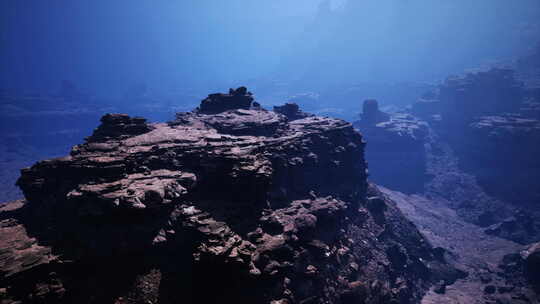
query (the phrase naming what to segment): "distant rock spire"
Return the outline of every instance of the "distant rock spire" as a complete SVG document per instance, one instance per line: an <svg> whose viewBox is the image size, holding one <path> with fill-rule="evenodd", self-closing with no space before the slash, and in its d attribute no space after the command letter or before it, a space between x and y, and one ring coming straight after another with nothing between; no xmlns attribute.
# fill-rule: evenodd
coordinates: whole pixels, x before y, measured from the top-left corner
<svg viewBox="0 0 540 304"><path fill-rule="evenodd" d="M366 99L363 104L363 112L361 115L361 119L363 123L368 124L375 124L389 120L390 115L379 110L378 101L374 99Z"/></svg>

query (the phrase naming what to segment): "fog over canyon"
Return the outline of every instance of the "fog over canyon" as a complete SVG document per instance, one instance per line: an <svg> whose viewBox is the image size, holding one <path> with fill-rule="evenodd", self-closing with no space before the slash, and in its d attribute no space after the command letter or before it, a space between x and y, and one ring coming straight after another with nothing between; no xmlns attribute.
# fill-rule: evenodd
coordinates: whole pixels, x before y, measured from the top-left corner
<svg viewBox="0 0 540 304"><path fill-rule="evenodd" d="M146 303L266 303L270 304L317 303L434 303L539 303L540 283L540 4L537 0L432 1L428 0L168 1L5 1L0 6L0 303Z"/></svg>

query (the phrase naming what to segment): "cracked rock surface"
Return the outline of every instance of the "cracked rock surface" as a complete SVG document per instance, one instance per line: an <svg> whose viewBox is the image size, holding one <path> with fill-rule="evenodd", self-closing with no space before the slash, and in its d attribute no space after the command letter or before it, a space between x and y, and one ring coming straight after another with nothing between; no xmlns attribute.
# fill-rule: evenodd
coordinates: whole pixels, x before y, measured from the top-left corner
<svg viewBox="0 0 540 304"><path fill-rule="evenodd" d="M27 198L3 206L0 210L0 298L3 303L364 303L417 303L433 282L454 280L453 272L411 222L405 219L394 203L379 192L376 186L367 183L362 137L350 124L340 120L307 115L292 120L281 114L250 106L251 94L243 87L226 94L211 94L195 112L179 113L173 122L149 124L143 119L108 113L94 133L82 144L74 146L69 156L39 162L23 171L18 183Z"/></svg>

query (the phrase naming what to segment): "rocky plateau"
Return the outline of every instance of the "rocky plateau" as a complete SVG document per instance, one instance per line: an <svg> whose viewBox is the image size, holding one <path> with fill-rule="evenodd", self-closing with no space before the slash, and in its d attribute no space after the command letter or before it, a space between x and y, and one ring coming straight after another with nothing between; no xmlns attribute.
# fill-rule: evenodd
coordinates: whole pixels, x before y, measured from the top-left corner
<svg viewBox="0 0 540 304"><path fill-rule="evenodd" d="M41 161L23 170L17 183L26 198L3 205L0 210L0 303L305 303L417 303L435 282L450 284L467 274L446 263L442 250L433 246L399 210L395 202L367 180L363 137L346 121L305 114L292 104L269 111L260 107L246 89L242 87L225 94L211 94L192 112L178 113L175 120L165 123L147 123L145 119L121 114L107 114L101 118L101 123L83 143L73 147L67 156Z"/></svg>

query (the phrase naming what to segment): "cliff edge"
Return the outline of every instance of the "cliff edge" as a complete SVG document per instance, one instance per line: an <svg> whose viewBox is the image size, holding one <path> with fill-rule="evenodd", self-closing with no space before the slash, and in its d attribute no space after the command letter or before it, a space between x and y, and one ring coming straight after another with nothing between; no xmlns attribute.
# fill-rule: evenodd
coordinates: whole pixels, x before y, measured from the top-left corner
<svg viewBox="0 0 540 304"><path fill-rule="evenodd" d="M69 156L39 162L23 171L18 183L27 198L2 206L0 213L0 298L3 303L346 303L416 303L433 282L454 280L456 272L444 263L440 250L434 250L419 232L375 186L367 183L362 136L348 123L341 120L292 113L288 116L261 108L244 87L225 94L212 94L193 112L179 113L174 121L154 124L122 114L107 114L101 120L101 124L83 144L74 146Z"/></svg>

